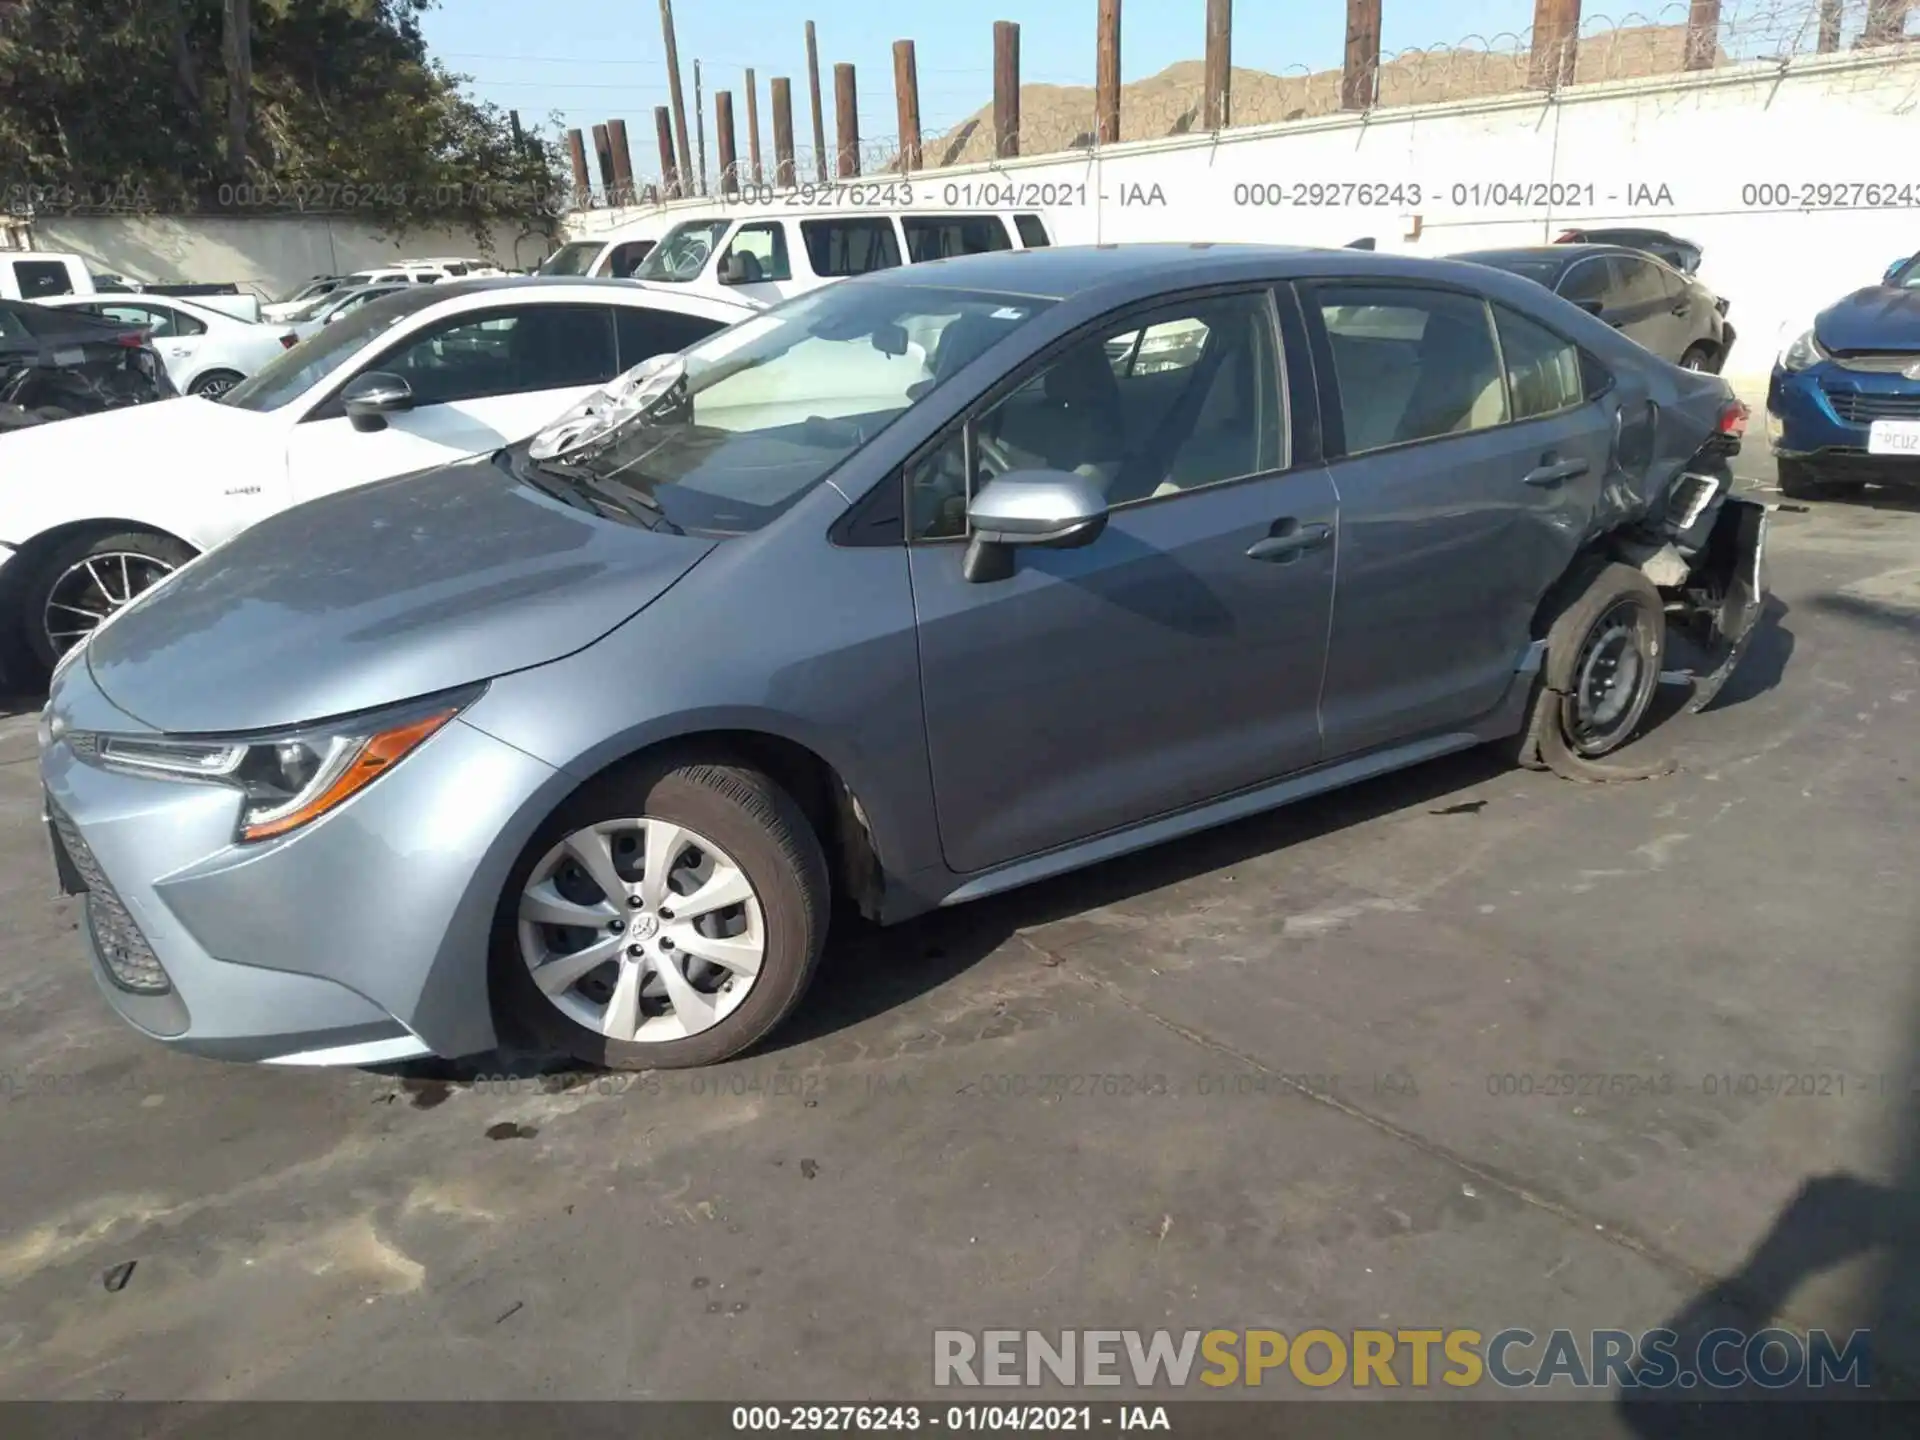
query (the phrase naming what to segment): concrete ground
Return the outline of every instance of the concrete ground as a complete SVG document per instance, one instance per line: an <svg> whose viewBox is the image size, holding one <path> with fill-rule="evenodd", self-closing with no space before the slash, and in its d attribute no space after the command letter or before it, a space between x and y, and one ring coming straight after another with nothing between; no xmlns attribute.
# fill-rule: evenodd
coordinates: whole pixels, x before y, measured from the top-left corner
<svg viewBox="0 0 1920 1440"><path fill-rule="evenodd" d="M1784 1324L1876 1327L1876 1374L1918 1373L1915 1098L1920 1095L1920 920L1914 824L1920 780L1920 506L1882 497L1775 516L1771 574L1779 602L1742 671L1707 714L1669 718L1635 748L1681 762L1667 778L1591 788L1462 756L1041 887L837 944L800 1018L766 1053L704 1073L549 1082L239 1068L177 1056L122 1029L95 993L39 831L31 713L0 723L0 1154L0 1395L56 1398L413 1397L932 1398L933 1328L1620 1327Z"/></svg>

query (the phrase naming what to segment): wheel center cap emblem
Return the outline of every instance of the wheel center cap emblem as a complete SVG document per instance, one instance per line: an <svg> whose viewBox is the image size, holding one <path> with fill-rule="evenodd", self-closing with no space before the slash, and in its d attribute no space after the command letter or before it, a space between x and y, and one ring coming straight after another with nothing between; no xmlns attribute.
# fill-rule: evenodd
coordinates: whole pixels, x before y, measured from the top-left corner
<svg viewBox="0 0 1920 1440"><path fill-rule="evenodd" d="M634 940L643 941L653 938L660 929L658 918L653 913L641 913L632 921L631 932Z"/></svg>

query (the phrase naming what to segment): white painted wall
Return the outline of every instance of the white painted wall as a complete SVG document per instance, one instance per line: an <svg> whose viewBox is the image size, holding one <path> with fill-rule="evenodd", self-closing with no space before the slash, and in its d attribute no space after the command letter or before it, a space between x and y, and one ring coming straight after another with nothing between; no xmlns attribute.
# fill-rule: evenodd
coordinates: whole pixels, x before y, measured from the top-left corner
<svg viewBox="0 0 1920 1440"><path fill-rule="evenodd" d="M932 172L913 178L913 209L980 206L1041 209L1058 244L1164 240L1260 241L1338 246L1370 234L1381 251L1437 256L1475 248L1544 243L1573 224L1639 224L1670 230L1703 246L1702 279L1727 299L1738 338L1725 373L1750 400L1763 395L1775 353L1833 299L1879 278L1890 261L1920 249L1920 167L1911 163L1920 123L1920 43L1900 47L1576 87L1555 97L1527 94L1316 119ZM1239 186L1370 183L1377 204L1250 206ZM1894 195L1880 207L1801 208L1802 185L1880 182ZM1497 203L1486 187L1559 186L1553 208ZM570 219L569 234L589 236L646 212L597 212ZM1789 204L1758 208L1743 186L1787 186ZM713 211L735 207L688 200L665 208Z"/></svg>
<svg viewBox="0 0 1920 1440"><path fill-rule="evenodd" d="M487 258L469 230L417 229L393 236L350 218L322 217L221 218L149 216L38 217L30 228L33 249L78 253L88 261L91 270L143 281L236 284L275 300L316 275L341 274L406 257L446 255ZM544 235L531 227L500 226L491 233L492 258L509 270L534 265L553 248Z"/></svg>

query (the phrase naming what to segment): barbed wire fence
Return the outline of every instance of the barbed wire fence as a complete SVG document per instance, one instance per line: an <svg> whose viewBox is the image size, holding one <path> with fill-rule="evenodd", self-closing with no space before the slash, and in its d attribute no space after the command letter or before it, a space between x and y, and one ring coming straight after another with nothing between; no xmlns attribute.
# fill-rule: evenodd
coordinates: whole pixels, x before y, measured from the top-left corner
<svg viewBox="0 0 1920 1440"><path fill-rule="evenodd" d="M1716 24L1700 24L1701 0L1673 0L1663 5L1584 15L1572 35L1540 35L1533 29L1464 36L1454 44L1410 47L1382 53L1374 75L1359 78L1361 105L1348 104L1348 82L1340 69L1234 67L1231 71L1225 130L1320 118L1356 108L1371 110L1488 98L1524 91L1551 93L1582 86L1871 49L1920 46L1907 0L1721 0ZM705 173L676 188L671 174L636 174L633 185L569 191L564 201L576 211L644 206L681 195L767 195L855 183L872 184L1005 158L1097 151L1096 88L1029 83L1019 87L1019 122L1004 142L990 98L959 123L922 131L917 164L903 165L902 137L891 133L817 147L797 142L787 164L764 149L757 173L745 153L727 167L714 156ZM1122 87L1119 143L1205 132L1204 63L1193 59ZM705 141L714 144L715 126L707 124Z"/></svg>

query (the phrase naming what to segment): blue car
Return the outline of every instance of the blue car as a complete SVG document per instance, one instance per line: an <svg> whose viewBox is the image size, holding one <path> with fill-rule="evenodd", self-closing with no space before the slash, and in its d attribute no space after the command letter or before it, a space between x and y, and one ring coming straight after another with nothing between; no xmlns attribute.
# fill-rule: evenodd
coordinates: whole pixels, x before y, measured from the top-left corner
<svg viewBox="0 0 1920 1440"><path fill-rule="evenodd" d="M1812 327L1783 350L1772 372L1767 403L1769 439L1777 460L1780 491L1795 498L1826 498L1858 494L1869 483L1920 482L1920 254L1891 265L1879 284L1860 289L1821 312Z"/></svg>

